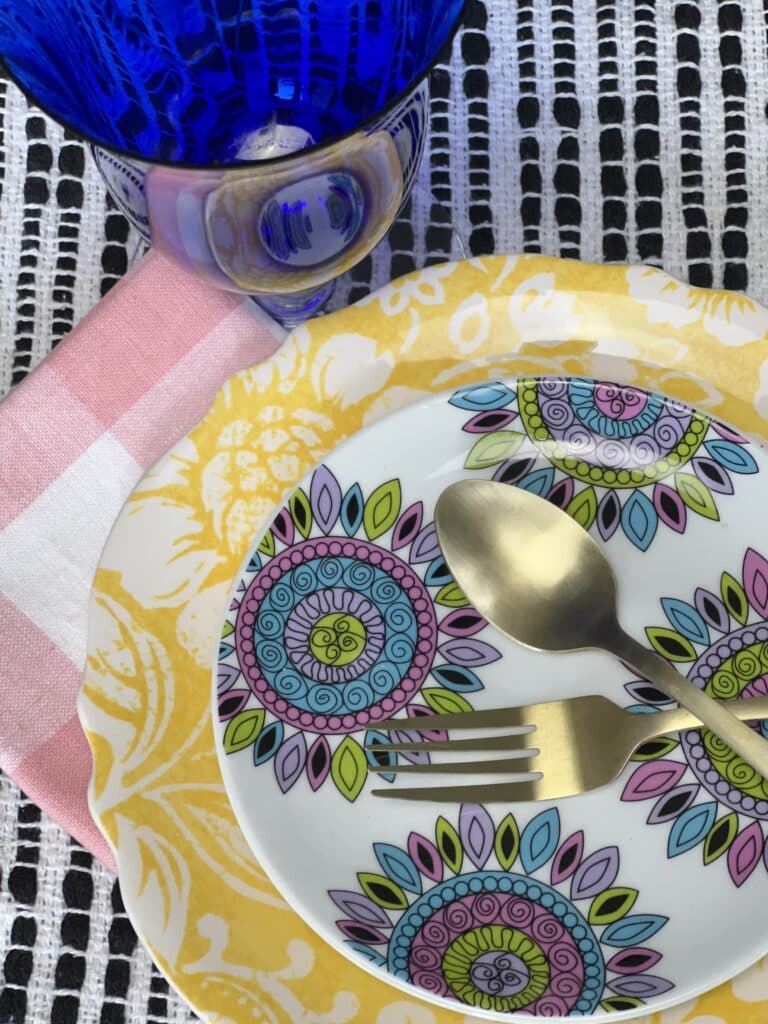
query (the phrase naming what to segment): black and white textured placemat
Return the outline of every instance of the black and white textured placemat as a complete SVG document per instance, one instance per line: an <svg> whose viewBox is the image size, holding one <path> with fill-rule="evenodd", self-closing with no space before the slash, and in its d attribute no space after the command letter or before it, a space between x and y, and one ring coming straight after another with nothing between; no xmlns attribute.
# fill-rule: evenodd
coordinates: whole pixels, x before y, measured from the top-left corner
<svg viewBox="0 0 768 1024"><path fill-rule="evenodd" d="M599 262L651 262L692 283L744 290L768 302L768 4L754 0L471 0L466 25L456 42L452 61L434 72L430 146L413 199L383 245L340 283L333 306L343 306L392 278L431 261L504 251L541 252ZM0 779L0 1024L123 1024L127 1022L187 1022L193 1015L162 980L131 930L114 879L23 797L9 779ZM109 202L86 148L32 108L13 86L0 80L0 396L27 373L142 253L141 240Z"/></svg>

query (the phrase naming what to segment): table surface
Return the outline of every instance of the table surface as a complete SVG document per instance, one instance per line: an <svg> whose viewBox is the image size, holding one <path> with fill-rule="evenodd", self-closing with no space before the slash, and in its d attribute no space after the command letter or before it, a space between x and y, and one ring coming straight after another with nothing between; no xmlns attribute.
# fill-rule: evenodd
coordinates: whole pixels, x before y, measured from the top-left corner
<svg viewBox="0 0 768 1024"><path fill-rule="evenodd" d="M470 0L467 20L448 64L435 69L428 152L412 199L380 248L340 282L332 306L341 307L394 277L432 261L497 252L540 252L598 262L651 262L694 284L743 290L768 303L768 16L760 0L714 2L637 0ZM0 1024L192 1021L194 1015L163 981L129 924L115 879L21 794L9 778L0 777ZM30 106L13 85L0 78L0 396L24 377L142 254L142 242L109 200L86 146Z"/></svg>

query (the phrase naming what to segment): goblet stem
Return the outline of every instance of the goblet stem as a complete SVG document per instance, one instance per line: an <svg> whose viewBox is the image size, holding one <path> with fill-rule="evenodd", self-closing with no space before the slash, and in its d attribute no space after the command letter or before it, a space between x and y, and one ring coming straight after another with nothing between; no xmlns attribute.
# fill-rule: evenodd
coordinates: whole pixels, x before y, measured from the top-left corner
<svg viewBox="0 0 768 1024"><path fill-rule="evenodd" d="M290 294L272 295L255 295L251 298L266 312L274 319L287 328L295 327L321 312L334 292L335 286L335 281L330 281L316 288Z"/></svg>

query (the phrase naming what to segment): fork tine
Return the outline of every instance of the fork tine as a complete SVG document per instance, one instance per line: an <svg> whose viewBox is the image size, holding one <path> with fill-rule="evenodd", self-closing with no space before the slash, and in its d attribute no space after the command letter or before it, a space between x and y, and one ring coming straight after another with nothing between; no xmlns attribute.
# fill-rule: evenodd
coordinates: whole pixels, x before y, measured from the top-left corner
<svg viewBox="0 0 768 1024"><path fill-rule="evenodd" d="M539 705L482 710L469 712L462 712L403 718L386 719L373 723L375 728L386 731L394 729L417 731L421 728L430 730L449 729L461 729L499 727L522 727L534 724L536 711Z"/></svg>
<svg viewBox="0 0 768 1024"><path fill-rule="evenodd" d="M476 751L517 751L537 749L532 741L536 731L532 729L524 732L505 734L497 736L439 741L422 741L387 743L379 742L365 744L365 750L400 752L407 751L451 751L455 750Z"/></svg>
<svg viewBox="0 0 768 1024"><path fill-rule="evenodd" d="M422 764L368 765L368 772L373 773L391 773L444 774L452 772L462 774L492 774L500 772L512 772L516 774L523 774L535 772L536 755L529 758L524 756L508 758L469 762L441 762Z"/></svg>
<svg viewBox="0 0 768 1024"><path fill-rule="evenodd" d="M409 801L462 803L504 803L527 802L544 799L552 799L572 795L567 792L543 792L541 780L519 782L515 781L485 785L424 786L418 788L398 787L371 790L373 796L391 799L401 799Z"/></svg>

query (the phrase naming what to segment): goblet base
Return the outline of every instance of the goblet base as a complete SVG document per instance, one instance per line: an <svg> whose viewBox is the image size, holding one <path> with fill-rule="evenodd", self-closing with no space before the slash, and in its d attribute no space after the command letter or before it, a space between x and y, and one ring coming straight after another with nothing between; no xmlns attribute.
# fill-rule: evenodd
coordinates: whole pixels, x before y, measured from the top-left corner
<svg viewBox="0 0 768 1024"><path fill-rule="evenodd" d="M298 326L321 312L333 294L335 287L335 282L331 281L319 287L291 294L271 295L260 294L251 296L252 300L270 316L286 328L292 328Z"/></svg>

